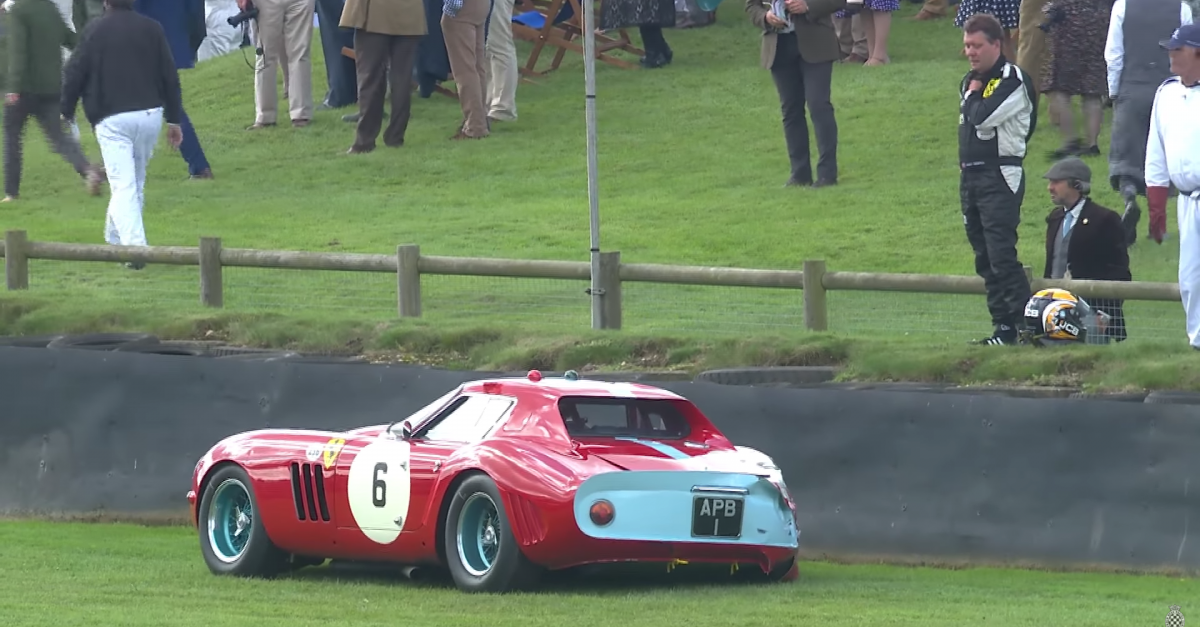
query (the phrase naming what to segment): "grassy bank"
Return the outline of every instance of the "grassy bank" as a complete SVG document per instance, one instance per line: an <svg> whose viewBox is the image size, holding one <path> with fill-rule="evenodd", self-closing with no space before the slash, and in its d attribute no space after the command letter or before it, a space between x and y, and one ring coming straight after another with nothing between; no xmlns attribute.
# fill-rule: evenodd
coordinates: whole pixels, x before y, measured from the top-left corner
<svg viewBox="0 0 1200 627"><path fill-rule="evenodd" d="M226 268L224 311L200 310L196 268L153 265L138 273L110 264L32 260L28 293L0 293L3 333L86 331L105 329L151 330L172 338L208 338L208 330L245 344L388 352L449 366L523 368L533 365L702 369L721 366L828 363L844 366L845 378L962 382L1005 381L1077 384L1099 389L1197 387L1193 352L1187 349L1180 303L1127 303L1130 340L1123 346L1065 352L983 351L965 344L991 332L982 296L829 292L830 335L805 334L799 291L628 283L623 288L623 332L592 335L585 282L423 276L421 320L397 321L394 275ZM782 188L788 170L775 91L769 73L758 67L759 36L736 3L722 3L716 25L667 33L675 52L673 65L653 72L597 65L601 248L621 251L623 262L799 269L805 259L825 259L830 270L972 274L974 270L959 211L955 135L958 82L965 70L960 33L950 21L909 22L919 6L907 2L896 16L890 47L894 64L882 67L835 66L833 96L839 123L840 185L816 190ZM440 95L415 100L405 147L347 157L354 127L339 120L346 111L318 111L313 126L246 133L254 111L249 51L239 51L183 73L186 105L217 177L214 181L187 181L184 162L163 144L150 164L145 218L150 244L195 246L200 236L220 236L227 247L394 254L398 244L419 243L422 254L586 261L589 236L580 56L569 53L559 71L519 88L519 121L496 124L491 138L476 142L447 141L462 115L457 102ZM0 229L24 229L34 241L102 243L106 198L87 197L63 161L30 128L21 201L0 208ZM1031 152L1019 251L1024 264L1041 269L1048 198L1040 178L1059 139L1043 108ZM1130 252L1135 280L1175 281L1178 253L1174 236L1161 246L1140 241ZM1119 197L1106 184L1106 160L1089 157L1097 202L1119 208ZM313 53L315 94L326 90L319 45ZM85 124L83 145L91 156L99 153Z"/></svg>
<svg viewBox="0 0 1200 627"><path fill-rule="evenodd" d="M841 381L910 381L967 385L1002 384L1078 387L1090 392L1197 389L1200 385L1200 362L1186 346L1146 341L1106 347L1074 347L1067 349L994 348L945 343L932 346L920 338L875 338L799 332L766 333L748 336L677 333L563 331L534 324L434 323L339 315L262 313L215 313L198 309L191 313L150 307L74 308L28 299L0 299L0 335L27 335L121 331L152 332L165 339L219 341L237 345L326 353L361 354L381 360L426 364L449 368L515 371L529 369L599 371L669 370L694 374L707 369L752 366L839 366Z"/></svg>

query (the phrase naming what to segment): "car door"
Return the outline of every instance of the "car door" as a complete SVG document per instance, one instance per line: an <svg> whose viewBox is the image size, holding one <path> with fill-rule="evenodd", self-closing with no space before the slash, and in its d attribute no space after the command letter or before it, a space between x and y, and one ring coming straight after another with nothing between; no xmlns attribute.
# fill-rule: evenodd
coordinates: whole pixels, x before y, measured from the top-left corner
<svg viewBox="0 0 1200 627"><path fill-rule="evenodd" d="M516 399L506 396L482 394L465 394L412 434L409 440L412 503L421 503L420 518L412 521L413 531L427 524L435 524L438 510L437 505L432 499L439 485L438 481L446 459L463 447L485 439L516 406ZM417 512L413 511L411 515L416 516ZM405 531L411 530L407 525Z"/></svg>

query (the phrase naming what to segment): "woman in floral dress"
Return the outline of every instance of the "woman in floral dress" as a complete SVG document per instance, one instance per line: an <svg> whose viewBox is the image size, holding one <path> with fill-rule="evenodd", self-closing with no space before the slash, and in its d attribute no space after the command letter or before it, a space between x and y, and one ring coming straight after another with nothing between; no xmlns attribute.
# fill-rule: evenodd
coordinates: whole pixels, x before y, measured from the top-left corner
<svg viewBox="0 0 1200 627"><path fill-rule="evenodd" d="M864 0L860 2L849 2L847 8L835 13L835 17L841 18L852 17L858 12L865 33L868 51L868 58L865 62L864 66L877 66L889 63L888 42L892 18L892 12L899 10L899 0Z"/></svg>
<svg viewBox="0 0 1200 627"><path fill-rule="evenodd" d="M1047 51L1042 72L1041 91L1049 96L1049 113L1062 132L1063 145L1050 156L1056 160L1069 156L1095 156L1101 154L1097 144L1103 120L1102 99L1108 92L1106 63L1104 53L1112 5L1111 0L1051 0L1047 17L1051 23L1047 38ZM1075 126L1072 102L1074 96L1080 96L1085 126L1085 137L1080 139Z"/></svg>
<svg viewBox="0 0 1200 627"><path fill-rule="evenodd" d="M988 13L997 19L1005 30L1006 37L1002 47L1003 54L1008 61L1015 63L1016 59L1014 32L1018 30L1019 22L1020 0L963 0L959 6L955 21L956 27L961 28L972 15L980 13Z"/></svg>

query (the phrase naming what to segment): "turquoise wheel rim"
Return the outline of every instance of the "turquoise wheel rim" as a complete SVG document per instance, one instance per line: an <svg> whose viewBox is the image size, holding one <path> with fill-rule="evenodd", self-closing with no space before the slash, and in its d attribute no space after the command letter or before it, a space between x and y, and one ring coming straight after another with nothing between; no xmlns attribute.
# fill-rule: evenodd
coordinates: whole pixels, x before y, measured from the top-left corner
<svg viewBox="0 0 1200 627"><path fill-rule="evenodd" d="M208 521L208 538L210 546L218 559L226 563L234 562L242 556L248 543L254 519L253 507L248 490L239 479L226 479L216 489L210 502Z"/></svg>
<svg viewBox="0 0 1200 627"><path fill-rule="evenodd" d="M491 497L483 493L476 493L469 497L464 504L459 517L457 529L457 543L460 562L464 569L472 575L478 577L486 575L491 569L498 553L500 540L500 522L498 509Z"/></svg>

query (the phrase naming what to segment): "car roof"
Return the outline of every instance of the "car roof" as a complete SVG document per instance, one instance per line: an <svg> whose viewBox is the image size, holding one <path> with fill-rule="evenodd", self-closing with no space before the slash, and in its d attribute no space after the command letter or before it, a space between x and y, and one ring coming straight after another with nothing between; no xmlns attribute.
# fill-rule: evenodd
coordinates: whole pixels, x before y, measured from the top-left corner
<svg viewBox="0 0 1200 627"><path fill-rule="evenodd" d="M513 377L495 378L473 381L464 384L463 391L468 392L499 394L536 394L556 399L568 396L578 396L608 398L629 398L653 400L687 400L683 397L668 390L644 384L629 382L614 382L562 377L543 377L535 370L525 377Z"/></svg>

